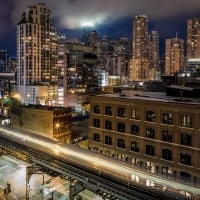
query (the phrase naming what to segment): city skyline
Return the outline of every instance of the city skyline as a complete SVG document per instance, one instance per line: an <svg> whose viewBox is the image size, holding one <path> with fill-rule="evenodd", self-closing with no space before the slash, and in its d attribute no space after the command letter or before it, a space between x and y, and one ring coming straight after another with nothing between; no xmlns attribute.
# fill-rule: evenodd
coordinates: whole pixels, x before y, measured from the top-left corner
<svg viewBox="0 0 200 200"><path fill-rule="evenodd" d="M178 37L186 40L186 35L187 19L196 17L199 18L199 14L200 8L198 0L194 0L190 1L186 0L182 1L178 0L171 2L158 2L154 0L148 1L149 2L134 0L136 1L129 0L116 2L112 0L108 2L103 2L99 3L98 1L93 2L72 0L66 1L61 0L59 4L48 0L43 0L47 7L52 10L52 15L55 21L55 26L59 35L66 34L67 38L81 38L81 34L82 30L81 25L84 22L95 24L94 29L99 33L100 37L106 35L116 39L122 37L127 37L132 41L133 18L137 15L143 14L147 16L149 21L149 30L157 30L160 37L161 48L164 49L165 39L175 37L177 32ZM16 56L16 26L22 12L26 6L41 2L37 0L21 1L18 0L14 2L10 0L1 3L0 10L0 23L2 27L0 31L0 48L9 50L11 56ZM156 7L154 6L156 2Z"/></svg>

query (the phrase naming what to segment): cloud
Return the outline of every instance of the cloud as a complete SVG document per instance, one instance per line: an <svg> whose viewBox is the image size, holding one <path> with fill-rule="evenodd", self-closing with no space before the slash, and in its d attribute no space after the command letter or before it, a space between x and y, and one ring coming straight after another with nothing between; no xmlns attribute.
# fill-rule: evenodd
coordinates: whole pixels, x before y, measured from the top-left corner
<svg viewBox="0 0 200 200"><path fill-rule="evenodd" d="M134 17L136 15L140 14L144 14L148 16L152 20L165 18L182 14L190 13L194 13L200 11L200 7L199 0L142 0L53 0L42 0L52 11L53 15L59 23L58 26L65 28L72 29L80 27L81 22L91 20L99 24L101 23L108 22L113 23L111 22L118 19L118 18L130 16ZM16 0L13 2L14 6L10 13L14 25L16 24L19 17L24 8L28 5L34 4L38 2L37 0Z"/></svg>
<svg viewBox="0 0 200 200"><path fill-rule="evenodd" d="M173 16L188 15L192 17L192 13L199 13L200 7L199 0L42 0L6 0L4 1L0 1L0 39L7 37L9 36L9 30L14 30L19 19L21 14L28 5L32 5L41 2L45 3L47 7L52 10L52 15L56 23L54 27L64 29L78 29L83 22L91 21L99 26L104 24L108 25L114 23L121 18L131 17L132 18L136 15L143 14L147 15L150 20L161 21Z"/></svg>

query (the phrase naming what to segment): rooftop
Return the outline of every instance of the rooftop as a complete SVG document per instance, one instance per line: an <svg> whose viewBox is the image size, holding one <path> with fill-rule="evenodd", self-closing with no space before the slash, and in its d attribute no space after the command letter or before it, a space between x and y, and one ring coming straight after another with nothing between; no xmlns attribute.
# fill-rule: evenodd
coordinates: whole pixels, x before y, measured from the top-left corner
<svg viewBox="0 0 200 200"><path fill-rule="evenodd" d="M121 94L119 93L108 94L98 95L96 96L101 96L113 98L124 99L144 100L156 101L160 102L173 103L187 104L196 105L200 105L200 98L192 98L180 97L170 96L166 96L166 94L161 92L157 92L141 91L136 91L124 90Z"/></svg>

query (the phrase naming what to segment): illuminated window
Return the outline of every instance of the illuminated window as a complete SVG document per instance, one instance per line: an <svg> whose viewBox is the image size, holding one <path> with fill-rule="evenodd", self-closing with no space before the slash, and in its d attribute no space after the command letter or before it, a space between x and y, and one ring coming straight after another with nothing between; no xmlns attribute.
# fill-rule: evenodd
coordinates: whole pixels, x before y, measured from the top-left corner
<svg viewBox="0 0 200 200"><path fill-rule="evenodd" d="M146 114L146 121L155 122L155 115L156 117L155 112L151 111L147 111Z"/></svg>
<svg viewBox="0 0 200 200"><path fill-rule="evenodd" d="M181 126L186 127L192 128L192 117L188 115L181 115Z"/></svg>
<svg viewBox="0 0 200 200"><path fill-rule="evenodd" d="M172 113L163 113L163 117L162 115L163 119L162 117L162 123L167 124L173 124L173 122Z"/></svg>
<svg viewBox="0 0 200 200"><path fill-rule="evenodd" d="M155 137L155 130L152 128L146 128L146 136L147 138L151 138L154 139Z"/></svg>
<svg viewBox="0 0 200 200"><path fill-rule="evenodd" d="M131 118L134 119L139 119L139 113L135 108L131 110Z"/></svg>

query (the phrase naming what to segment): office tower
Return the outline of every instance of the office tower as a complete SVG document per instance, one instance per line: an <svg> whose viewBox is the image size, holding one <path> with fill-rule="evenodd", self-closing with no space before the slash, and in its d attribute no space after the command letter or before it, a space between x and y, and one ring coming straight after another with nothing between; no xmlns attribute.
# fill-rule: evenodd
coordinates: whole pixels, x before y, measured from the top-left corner
<svg viewBox="0 0 200 200"><path fill-rule="evenodd" d="M176 37L177 38L166 39L165 52L165 74L169 75L173 75L182 71L183 70L184 62L184 40Z"/></svg>
<svg viewBox="0 0 200 200"><path fill-rule="evenodd" d="M22 14L20 19L17 25L17 49L18 71L18 78L17 82L19 87L18 89L22 96L32 95L26 92L28 86L45 85L50 86L57 83L57 35L54 27L50 9L48 9L43 3L39 3L35 5L28 6ZM33 95L33 97L37 95Z"/></svg>
<svg viewBox="0 0 200 200"><path fill-rule="evenodd" d="M59 90L63 89L62 90L63 94L63 98L59 105L69 106L75 108L76 111L82 112L84 110L84 106L88 104L88 100L89 94L98 93L100 89L98 83L98 76L97 57L95 53L96 48L92 46L88 46L79 41L75 42L74 40L70 41L66 40L59 40L59 48L58 55L59 53L58 65L60 73L59 74Z"/></svg>
<svg viewBox="0 0 200 200"><path fill-rule="evenodd" d="M149 33L149 58L150 75L151 73L150 78L152 80L156 80L160 79L160 68L159 63L160 59L159 54L159 36L157 31L152 31L150 35Z"/></svg>
<svg viewBox="0 0 200 200"><path fill-rule="evenodd" d="M148 27L148 20L147 16L143 15L139 15L134 18L133 27L133 54L130 66L130 80L143 81L148 80L149 78L149 46Z"/></svg>
<svg viewBox="0 0 200 200"><path fill-rule="evenodd" d="M188 71L194 74L197 74L200 69L200 18L195 18L193 19L188 19L187 22L187 71Z"/></svg>

